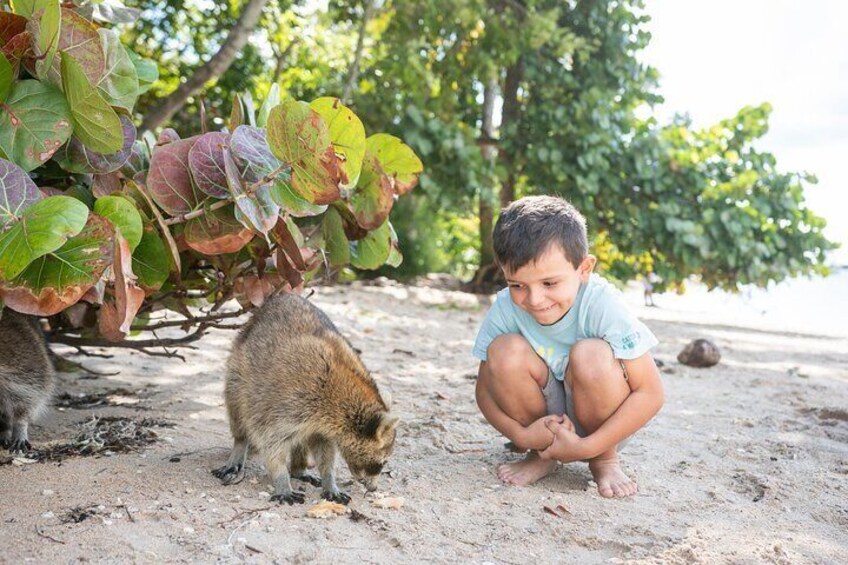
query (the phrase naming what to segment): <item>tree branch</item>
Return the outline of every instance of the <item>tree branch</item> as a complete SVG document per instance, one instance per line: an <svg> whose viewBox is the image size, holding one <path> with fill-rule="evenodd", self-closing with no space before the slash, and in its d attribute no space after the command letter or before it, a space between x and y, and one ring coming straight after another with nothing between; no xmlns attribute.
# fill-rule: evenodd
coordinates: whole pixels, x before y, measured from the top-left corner
<svg viewBox="0 0 848 565"><path fill-rule="evenodd" d="M188 98L198 93L209 80L216 77L220 77L231 65L237 55L247 42L252 32L258 23L264 8L269 0L250 0L243 8L240 18L229 34L218 52L211 57L209 61L197 69L191 77L183 83L150 112L146 115L139 128L139 132L152 131L168 120L179 110L184 106Z"/></svg>

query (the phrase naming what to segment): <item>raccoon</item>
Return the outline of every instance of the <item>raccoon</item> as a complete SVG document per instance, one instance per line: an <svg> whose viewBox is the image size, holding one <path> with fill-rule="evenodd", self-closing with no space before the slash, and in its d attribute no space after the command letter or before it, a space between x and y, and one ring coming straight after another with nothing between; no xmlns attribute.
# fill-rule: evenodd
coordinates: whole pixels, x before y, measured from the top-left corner
<svg viewBox="0 0 848 565"><path fill-rule="evenodd" d="M29 424L41 414L51 398L54 386L54 372L48 353L46 342L36 317L21 314L9 308L0 310L0 443L12 452L23 452L32 448L28 435Z"/></svg>
<svg viewBox="0 0 848 565"><path fill-rule="evenodd" d="M212 471L224 484L232 484L242 478L249 451L253 449L264 457L275 491L271 499L289 504L305 502L305 493L292 490L290 479L295 478L322 487L322 498L347 505L351 496L340 491L336 483L334 469L337 451L347 463L352 475L371 491L376 490L378 477L394 446L398 418L392 414L369 373L353 348L324 313L305 299L293 294L279 294L269 298L240 331L227 364L225 399L234 444L226 465ZM310 451L317 461L320 480L305 473Z"/></svg>

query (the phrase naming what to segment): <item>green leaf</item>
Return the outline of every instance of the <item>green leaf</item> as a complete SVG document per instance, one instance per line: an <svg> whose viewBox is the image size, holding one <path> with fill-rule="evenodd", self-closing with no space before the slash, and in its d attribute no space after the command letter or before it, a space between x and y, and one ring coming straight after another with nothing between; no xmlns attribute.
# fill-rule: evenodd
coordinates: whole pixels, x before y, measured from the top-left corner
<svg viewBox="0 0 848 565"><path fill-rule="evenodd" d="M62 53L61 63L63 88L69 104L74 125L74 133L87 147L96 152L108 154L118 152L123 146L123 132L121 123L116 113L91 84L78 63L69 55Z"/></svg>
<svg viewBox="0 0 848 565"><path fill-rule="evenodd" d="M321 116L329 128L330 138L336 153L343 156L340 167L343 173L340 185L346 188L355 187L361 172L363 158L365 154L365 130L362 123L355 113L341 103L340 99L333 97L321 97L311 102L310 106Z"/></svg>
<svg viewBox="0 0 848 565"><path fill-rule="evenodd" d="M134 106L139 94L139 81L136 69L120 39L119 35L113 30L102 28L98 30L104 51L105 67L103 75L95 85L104 99L113 106L121 107L131 111Z"/></svg>
<svg viewBox="0 0 848 565"><path fill-rule="evenodd" d="M392 188L392 179L383 170L377 157L369 149L366 153L363 163L362 171L357 188L350 197L350 206L358 224L365 229L375 229L386 221L393 206L395 197Z"/></svg>
<svg viewBox="0 0 848 565"><path fill-rule="evenodd" d="M353 243L351 247L350 257L350 261L353 266L362 269L374 270L382 266L390 257L392 249L391 240L391 232L388 221L375 230L371 231L363 238Z"/></svg>
<svg viewBox="0 0 848 565"><path fill-rule="evenodd" d="M158 290L168 278L170 267L168 252L164 243L153 225L146 225L144 229L141 239L132 256L132 270L136 274L138 285L147 290Z"/></svg>
<svg viewBox="0 0 848 565"><path fill-rule="evenodd" d="M140 95L148 91L158 79L159 75L158 67L155 61L141 57L131 50L127 49L127 53L136 70L139 86L138 94Z"/></svg>
<svg viewBox="0 0 848 565"><path fill-rule="evenodd" d="M59 249L39 257L14 279L3 284L3 295L7 304L22 312L44 316L54 315L77 302L100 278L107 267L112 264L112 254L114 233L108 220L92 214L78 234L70 238Z"/></svg>
<svg viewBox="0 0 848 565"><path fill-rule="evenodd" d="M97 199L94 206L94 212L99 215L109 220L116 228L120 230L121 235L126 239L131 251L137 247L142 237L143 225L141 216L134 205L127 199L121 196L115 196L109 195Z"/></svg>
<svg viewBox="0 0 848 565"><path fill-rule="evenodd" d="M339 198L340 162L335 153L331 142L329 130L325 122L307 103L293 100L287 100L271 110L268 120L268 143L274 155L292 167L292 185L299 194L314 204L329 204Z"/></svg>
<svg viewBox="0 0 848 565"><path fill-rule="evenodd" d="M10 93L14 82L15 78L12 66L6 57L6 56L0 53L0 102L4 102Z"/></svg>
<svg viewBox="0 0 848 565"><path fill-rule="evenodd" d="M394 179L394 191L400 195L405 194L417 184L418 175L423 172L423 164L412 149L396 137L386 134L376 134L369 137L366 142L367 150L377 157L385 173Z"/></svg>
<svg viewBox="0 0 848 565"><path fill-rule="evenodd" d="M14 222L19 221L23 212L36 202L43 199L39 189L26 172L12 162L0 158L0 233L4 230L6 226Z"/></svg>
<svg viewBox="0 0 848 565"><path fill-rule="evenodd" d="M323 218L321 226L325 249L327 253L329 261L332 266L341 266L350 262L350 246L344 231L343 221L339 213L334 207L330 207L327 211Z"/></svg>
<svg viewBox="0 0 848 565"><path fill-rule="evenodd" d="M14 278L34 260L61 247L69 238L79 233L85 225L89 214L88 209L82 202L67 196L51 196L35 203L23 212L19 221L0 235L0 280Z"/></svg>
<svg viewBox="0 0 848 565"><path fill-rule="evenodd" d="M271 109L279 104L281 99L280 96L280 89L278 84L274 83L271 87L268 94L260 108L257 118L256 126L262 128L266 127L267 122Z"/></svg>
<svg viewBox="0 0 848 565"><path fill-rule="evenodd" d="M33 12L39 4L39 0L10 0L9 3L13 13L24 17L28 19L31 17Z"/></svg>
<svg viewBox="0 0 848 565"><path fill-rule="evenodd" d="M31 171L48 160L68 139L72 133L71 114L67 103L61 92L53 86L34 80L25 80L15 83L9 96L5 101L6 107L0 114L0 155L16 163L26 171Z"/></svg>
<svg viewBox="0 0 848 565"><path fill-rule="evenodd" d="M39 58L36 64L38 78L42 81L46 79L48 73L53 66L54 61L59 44L61 21L61 11L60 2L53 0L34 0L28 28L35 38L35 52Z"/></svg>

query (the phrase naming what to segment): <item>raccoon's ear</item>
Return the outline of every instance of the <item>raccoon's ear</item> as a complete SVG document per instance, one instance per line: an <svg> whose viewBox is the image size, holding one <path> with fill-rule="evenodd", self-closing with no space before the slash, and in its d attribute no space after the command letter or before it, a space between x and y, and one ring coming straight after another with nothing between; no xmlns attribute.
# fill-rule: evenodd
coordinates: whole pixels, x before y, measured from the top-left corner
<svg viewBox="0 0 848 565"><path fill-rule="evenodd" d="M387 438L397 426L399 422L399 417L390 413L384 413L381 418L381 420L374 437L381 446L387 442Z"/></svg>

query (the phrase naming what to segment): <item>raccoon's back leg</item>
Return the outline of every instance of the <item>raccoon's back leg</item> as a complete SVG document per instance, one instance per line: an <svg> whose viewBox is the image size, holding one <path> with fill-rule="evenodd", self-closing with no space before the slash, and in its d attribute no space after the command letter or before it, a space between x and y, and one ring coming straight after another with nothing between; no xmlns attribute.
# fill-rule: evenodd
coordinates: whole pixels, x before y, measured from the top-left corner
<svg viewBox="0 0 848 565"><path fill-rule="evenodd" d="M296 444L291 451L289 467L291 478L305 482L318 487L322 486L321 479L307 472L308 462L308 448L303 444Z"/></svg>
<svg viewBox="0 0 848 565"><path fill-rule="evenodd" d="M336 448L334 444L323 437L316 436L310 439L310 446L318 461L318 468L321 475L321 480L323 488L322 497L327 500L344 504L348 504L351 499L349 495L339 490L335 480L335 472Z"/></svg>

